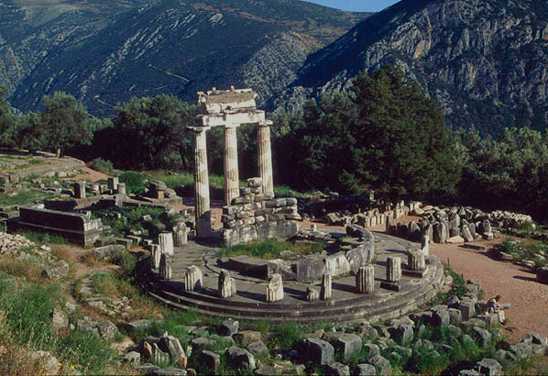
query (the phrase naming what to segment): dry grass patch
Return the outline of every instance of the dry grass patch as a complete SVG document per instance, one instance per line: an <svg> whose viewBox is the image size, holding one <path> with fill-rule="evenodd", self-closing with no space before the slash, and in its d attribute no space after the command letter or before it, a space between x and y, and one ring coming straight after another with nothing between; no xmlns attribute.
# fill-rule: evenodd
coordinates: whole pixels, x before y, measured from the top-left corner
<svg viewBox="0 0 548 376"><path fill-rule="evenodd" d="M29 260L21 260L15 259L11 257L0 257L0 272L4 272L13 276L18 277L25 278L28 282L42 283L46 282L47 278L42 275L43 268L37 263Z"/></svg>

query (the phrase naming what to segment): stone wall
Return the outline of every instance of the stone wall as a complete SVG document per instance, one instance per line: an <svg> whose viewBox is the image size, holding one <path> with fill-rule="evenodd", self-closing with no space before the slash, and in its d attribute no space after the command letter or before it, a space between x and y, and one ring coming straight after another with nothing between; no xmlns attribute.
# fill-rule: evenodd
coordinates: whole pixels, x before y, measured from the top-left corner
<svg viewBox="0 0 548 376"><path fill-rule="evenodd" d="M83 214L65 212L33 207L31 208L20 208L19 217L8 220L7 224L8 232L28 231L43 232L59 235L72 242L85 246L92 246L100 237L102 233L102 224L100 220L91 218Z"/></svg>
<svg viewBox="0 0 548 376"><path fill-rule="evenodd" d="M261 183L259 177L248 180L248 187L241 190L241 196L233 200L231 206L224 207L222 219L223 225L223 239L225 246L233 246L245 243L270 239L279 239L284 240L295 236L299 230L299 226L297 222L301 220L297 206L297 200L293 198L268 199L261 194Z"/></svg>

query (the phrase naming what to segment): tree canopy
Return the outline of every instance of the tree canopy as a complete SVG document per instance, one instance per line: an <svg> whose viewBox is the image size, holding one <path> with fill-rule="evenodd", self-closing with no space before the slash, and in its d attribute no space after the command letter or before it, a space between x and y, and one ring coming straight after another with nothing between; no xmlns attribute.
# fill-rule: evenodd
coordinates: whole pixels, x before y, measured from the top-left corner
<svg viewBox="0 0 548 376"><path fill-rule="evenodd" d="M403 73L394 68L384 68L370 75L364 73L357 77L349 93L322 97L318 104L310 102L304 110L304 126L297 130L295 136L299 141L300 164L298 174L302 179L302 183L311 187L323 187L355 193L370 189L376 190L390 197L428 197L453 193L460 175L459 166L454 156L454 144L449 131L444 126L442 111L437 104L423 93L416 83L405 79Z"/></svg>

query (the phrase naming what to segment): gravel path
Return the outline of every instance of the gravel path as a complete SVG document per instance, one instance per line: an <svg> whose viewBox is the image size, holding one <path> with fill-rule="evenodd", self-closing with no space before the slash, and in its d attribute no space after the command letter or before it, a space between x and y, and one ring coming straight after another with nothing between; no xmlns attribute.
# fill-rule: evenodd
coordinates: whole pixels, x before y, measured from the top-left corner
<svg viewBox="0 0 548 376"><path fill-rule="evenodd" d="M449 262L453 270L463 275L466 279L478 282L485 293L487 298L498 294L502 296L502 303L509 303L513 306L505 312L509 322L504 329L510 340L516 341L529 332L535 332L548 336L548 286L537 282L534 274L519 266L509 263L500 262L492 259L483 251L476 251L464 249L456 245L443 245L431 244L431 253L436 255L445 263ZM477 243L484 246L490 246L494 243Z"/></svg>

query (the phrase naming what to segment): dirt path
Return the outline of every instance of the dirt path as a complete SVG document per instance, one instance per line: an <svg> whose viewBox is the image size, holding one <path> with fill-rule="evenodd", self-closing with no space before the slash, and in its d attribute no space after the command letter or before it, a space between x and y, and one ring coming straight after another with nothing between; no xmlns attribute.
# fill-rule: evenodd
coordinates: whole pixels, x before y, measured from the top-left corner
<svg viewBox="0 0 548 376"><path fill-rule="evenodd" d="M505 329L506 335L512 340L516 340L530 332L535 332L548 336L548 286L537 282L534 274L519 266L509 263L500 262L492 259L483 251L476 251L464 249L456 245L444 245L432 244L431 249L432 254L436 255L445 263L449 262L453 270L463 275L467 279L478 282L488 297L501 294L503 303L509 303L513 306L505 312L509 321ZM479 243L484 246L489 243Z"/></svg>

